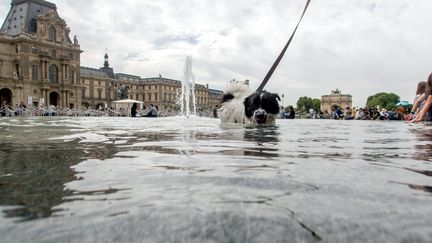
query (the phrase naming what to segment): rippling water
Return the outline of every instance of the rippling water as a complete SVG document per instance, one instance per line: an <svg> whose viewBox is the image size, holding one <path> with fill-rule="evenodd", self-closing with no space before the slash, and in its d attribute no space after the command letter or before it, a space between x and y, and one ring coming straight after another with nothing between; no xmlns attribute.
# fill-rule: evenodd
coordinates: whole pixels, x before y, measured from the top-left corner
<svg viewBox="0 0 432 243"><path fill-rule="evenodd" d="M188 119L182 118L136 119L128 118L45 118L11 119L1 118L0 126L0 242L319 242L432 242L432 170L430 161L432 154L432 127L421 125L411 126L402 122L310 120L279 120L277 126L262 128L219 124L217 119L197 118Z"/></svg>

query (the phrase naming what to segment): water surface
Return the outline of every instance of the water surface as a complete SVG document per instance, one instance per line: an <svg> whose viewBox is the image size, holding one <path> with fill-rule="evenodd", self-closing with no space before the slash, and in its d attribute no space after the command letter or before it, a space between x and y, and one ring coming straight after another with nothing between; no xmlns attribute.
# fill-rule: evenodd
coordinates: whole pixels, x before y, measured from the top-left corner
<svg viewBox="0 0 432 243"><path fill-rule="evenodd" d="M411 126L401 122L310 120L278 120L277 126L260 128L237 125L221 125L218 120L205 118L169 118L147 119L117 118L29 118L25 119L1 118L0 123L0 226L1 242L288 242L430 242L432 238L432 170L430 161L432 154L432 128L424 125Z"/></svg>

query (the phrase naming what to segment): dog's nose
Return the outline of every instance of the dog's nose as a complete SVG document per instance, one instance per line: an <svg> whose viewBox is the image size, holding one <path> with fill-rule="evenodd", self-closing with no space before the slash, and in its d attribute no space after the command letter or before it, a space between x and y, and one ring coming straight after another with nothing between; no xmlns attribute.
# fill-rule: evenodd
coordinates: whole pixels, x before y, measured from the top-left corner
<svg viewBox="0 0 432 243"><path fill-rule="evenodd" d="M267 118L267 113L264 111L257 111L255 114L255 118L258 123L264 123Z"/></svg>
<svg viewBox="0 0 432 243"><path fill-rule="evenodd" d="M267 114L263 113L257 113L256 116L256 118L265 119L267 116Z"/></svg>

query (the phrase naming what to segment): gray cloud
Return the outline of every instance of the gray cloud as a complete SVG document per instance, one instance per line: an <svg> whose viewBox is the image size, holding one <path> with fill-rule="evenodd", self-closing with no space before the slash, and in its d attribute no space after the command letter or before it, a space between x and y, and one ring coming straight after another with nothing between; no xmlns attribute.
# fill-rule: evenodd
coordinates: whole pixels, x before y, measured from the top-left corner
<svg viewBox="0 0 432 243"><path fill-rule="evenodd" d="M68 1L52 0L57 4L60 15L65 18L72 31L71 35L77 35L83 50L82 65L96 67L102 66L105 48L109 49L110 63L117 72L128 73L145 77L157 76L160 72L165 77L181 79L186 55L192 55L194 60L193 69L198 82L209 83L212 88L223 89L229 79L250 79L253 88L258 86L286 42L298 19L304 5L305 0L294 0L242 1L222 0L217 1L193 0L130 1L102 0L87 1L81 0ZM367 96L380 92L393 92L400 95L404 100L411 100L417 82L426 79L432 69L430 60L432 37L430 26L432 22L432 0L349 0L313 0L309 11L285 57L266 88L273 91L285 94L285 104L295 104L299 96L307 96L318 98L336 88L353 95L355 106L364 105ZM1 0L0 13L5 17L9 8L10 0Z"/></svg>

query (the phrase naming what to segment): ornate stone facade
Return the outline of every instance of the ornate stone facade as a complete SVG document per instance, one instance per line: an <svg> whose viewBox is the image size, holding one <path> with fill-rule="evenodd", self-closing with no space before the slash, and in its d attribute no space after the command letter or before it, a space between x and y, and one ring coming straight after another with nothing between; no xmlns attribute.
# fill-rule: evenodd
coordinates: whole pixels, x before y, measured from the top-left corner
<svg viewBox="0 0 432 243"><path fill-rule="evenodd" d="M153 78L143 78L133 75L117 73L109 66L108 57L106 53L104 65L99 69L84 67L80 67L80 56L82 52L76 37L72 41L69 36L70 30L64 20L59 17L55 4L42 0L12 0L10 11L0 31L0 106L5 102L12 106L22 102L36 106L45 105L50 105L73 108L84 106L95 108L104 107L114 107L113 102L117 100L116 91L123 85L128 87L129 98L144 101L146 105L153 104L163 110L176 109L181 86L181 81L159 77ZM219 104L222 97L222 91L210 90L207 85L195 85L195 91L198 108L210 109Z"/></svg>
<svg viewBox="0 0 432 243"><path fill-rule="evenodd" d="M330 115L332 106L336 105L341 108L345 109L348 107L352 108L352 96L348 94L342 94L340 90L336 89L337 90L332 91L330 95L323 95L321 98L321 111Z"/></svg>
<svg viewBox="0 0 432 243"><path fill-rule="evenodd" d="M76 107L82 104L81 95L82 86L77 82L80 75L80 47L76 38L73 43L69 37L70 31L65 22L58 14L54 4L40 0L14 0L11 4L11 9L0 31L0 103L5 102L12 106L21 102L37 106L42 105L50 105L68 107Z"/></svg>

